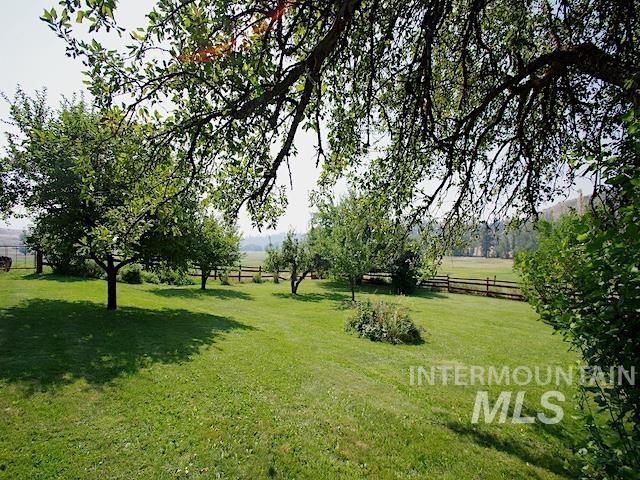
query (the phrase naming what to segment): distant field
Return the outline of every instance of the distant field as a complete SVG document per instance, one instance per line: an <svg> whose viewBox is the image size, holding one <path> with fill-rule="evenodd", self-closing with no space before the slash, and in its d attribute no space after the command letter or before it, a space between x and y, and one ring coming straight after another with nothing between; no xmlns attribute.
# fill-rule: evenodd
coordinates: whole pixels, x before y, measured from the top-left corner
<svg viewBox="0 0 640 480"><path fill-rule="evenodd" d="M262 265L266 257L266 251L251 251L249 252L242 252L241 265L251 267L256 267Z"/></svg>
<svg viewBox="0 0 640 480"><path fill-rule="evenodd" d="M439 274L469 278L484 278L489 277L493 279L495 277L499 280L514 281L518 281L518 276L513 270L513 260L478 257L445 257L438 272ZM266 256L266 252L243 252L241 262L243 266L255 267L262 265Z"/></svg>
<svg viewBox="0 0 640 480"><path fill-rule="evenodd" d="M447 275L466 278L484 278L488 277L508 281L517 281L519 278L516 272L513 271L513 260L507 259L488 258L480 257L444 257L438 273L442 275Z"/></svg>

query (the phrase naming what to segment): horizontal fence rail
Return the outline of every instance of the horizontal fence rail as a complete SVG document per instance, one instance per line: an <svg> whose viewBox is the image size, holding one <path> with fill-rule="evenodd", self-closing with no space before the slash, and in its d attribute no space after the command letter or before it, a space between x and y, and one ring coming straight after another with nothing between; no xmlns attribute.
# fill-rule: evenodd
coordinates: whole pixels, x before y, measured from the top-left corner
<svg viewBox="0 0 640 480"><path fill-rule="evenodd" d="M469 278L444 275L436 275L420 281L419 287L427 289L456 293L478 295L489 297L525 301L521 286L518 282L502 280L488 277L484 278ZM36 252L23 245L0 246L0 257L11 259L10 269L31 270L41 273L43 265L49 265L40 252ZM245 266L241 265L217 267L213 269L208 278L219 279L222 272L226 271L229 279L241 282L247 279L253 279L258 273L263 280L274 279L274 274L265 270L260 266ZM385 272L370 272L364 276L363 281L367 283L383 282L390 283L392 278L392 274ZM278 278L285 281L290 279L290 271L279 271ZM188 271L189 276L200 277L201 273L197 269L193 268ZM3 264L0 258L0 271L6 270L6 259ZM320 278L315 274L311 274L308 278L313 279Z"/></svg>
<svg viewBox="0 0 640 480"><path fill-rule="evenodd" d="M517 282L493 279L487 277L483 279L479 278L471 278L453 277L446 275L436 275L421 282L421 287L437 290L444 290L451 293L462 293L480 295L497 298L501 298L521 301L525 300L522 290L521 285Z"/></svg>
<svg viewBox="0 0 640 480"><path fill-rule="evenodd" d="M260 274L261 279L272 279L276 276L269 272L265 271L261 266L255 267L239 265L235 266L229 266L217 267L213 269L208 278L218 279L223 271L225 271L230 279L234 279L238 281L242 281L242 279L253 279L256 274ZM201 277L201 272L193 268L188 271L189 276ZM289 280L289 271L281 271L278 277L282 280Z"/></svg>
<svg viewBox="0 0 640 480"><path fill-rule="evenodd" d="M37 254L28 247L24 245L6 245L0 246L0 271L19 270L32 270L36 268L36 260ZM10 261L5 260L10 258Z"/></svg>
<svg viewBox="0 0 640 480"><path fill-rule="evenodd" d="M470 294L521 301L525 300L521 286L518 282L502 280L495 278L472 278L456 277L445 275L436 275L427 279L422 280L419 285L421 288L444 291L455 293ZM264 270L261 266L257 267L248 267L239 265L218 268L214 269L209 277L217 279L222 271L226 271L230 279L234 279L240 282L244 279L252 279L258 272L263 280L275 278L273 274ZM386 272L369 272L362 278L365 283L383 282L390 283L393 275ZM279 271L280 280L288 280L290 276L290 271ZM190 275L200 276L200 272L190 271ZM309 278L315 279L320 278L316 275L312 274Z"/></svg>

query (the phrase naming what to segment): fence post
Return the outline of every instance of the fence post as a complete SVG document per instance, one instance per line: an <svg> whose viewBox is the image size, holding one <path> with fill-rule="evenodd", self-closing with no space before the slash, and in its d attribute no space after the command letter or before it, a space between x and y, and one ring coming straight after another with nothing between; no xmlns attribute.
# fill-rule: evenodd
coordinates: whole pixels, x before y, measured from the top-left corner
<svg viewBox="0 0 640 480"><path fill-rule="evenodd" d="M238 267L238 281L240 284L241 280L241 276L242 268L241 263Z"/></svg>
<svg viewBox="0 0 640 480"><path fill-rule="evenodd" d="M450 281L449 274L447 274L447 292L450 293Z"/></svg>
<svg viewBox="0 0 640 480"><path fill-rule="evenodd" d="M490 282L489 277L487 277L486 280L486 295L487 297L491 296L489 294L489 284L490 286L489 282L489 280Z"/></svg>
<svg viewBox="0 0 640 480"><path fill-rule="evenodd" d="M42 274L43 272L43 255L41 251L37 249L36 254L36 274Z"/></svg>

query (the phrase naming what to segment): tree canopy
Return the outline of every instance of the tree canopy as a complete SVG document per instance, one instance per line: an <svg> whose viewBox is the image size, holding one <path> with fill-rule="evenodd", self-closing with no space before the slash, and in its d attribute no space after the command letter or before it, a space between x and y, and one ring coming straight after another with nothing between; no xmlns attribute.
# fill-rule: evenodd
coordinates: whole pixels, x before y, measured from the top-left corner
<svg viewBox="0 0 640 480"><path fill-rule="evenodd" d="M121 268L131 263L168 255L174 237L181 235L181 227L190 216L193 204L182 199L182 193L190 188L192 178L167 149L156 151L153 160L141 161L145 139L151 132L149 125L133 124L115 134L118 117L105 117L95 112L81 99L64 100L56 111L47 107L44 93L31 98L19 91L11 105L12 122L18 133L8 135L8 156L3 160L12 190L12 202L22 206L32 216L34 225L30 240L51 256L68 257L78 254L93 261L106 273L108 281L108 307L116 309L116 276Z"/></svg>
<svg viewBox="0 0 640 480"><path fill-rule="evenodd" d="M618 148L621 114L640 102L639 22L640 4L632 0L530 0L418 0L382 2L356 0L244 1L159 0L148 15L148 24L130 33L130 47L115 52L80 34L81 27L125 33L117 21L116 0L63 0L60 7L45 12L43 18L67 44L69 54L81 57L89 69L91 92L106 110L120 102L130 118L156 116L160 129L153 141L178 147L193 168L210 171L212 184L218 188L220 206L231 215L245 204L257 225L267 224L280 214L285 201L279 178L295 151L294 135L303 128L317 131L317 161L323 168L322 186L348 174L362 188L374 190L400 213L416 218L427 212L434 214L447 198L445 230L455 227L460 218L513 208L531 215L540 203L562 191L583 164L577 159Z"/></svg>
<svg viewBox="0 0 640 480"><path fill-rule="evenodd" d="M351 290L352 300L355 300L355 291L356 285L366 273L371 272L380 262L381 258L385 252L384 246L389 233L388 227L389 223L374 214L377 210L372 209L371 204L364 198L359 197L352 193L336 204L326 204L320 208L313 221L319 243L322 247L328 260L329 269L334 276L347 279Z"/></svg>
<svg viewBox="0 0 640 480"><path fill-rule="evenodd" d="M235 227L226 224L213 215L195 215L190 230L187 236L187 241L184 249L186 258L195 264L201 270L201 289L205 291L207 279L215 268L232 265L239 261L240 257L239 243L240 235Z"/></svg>

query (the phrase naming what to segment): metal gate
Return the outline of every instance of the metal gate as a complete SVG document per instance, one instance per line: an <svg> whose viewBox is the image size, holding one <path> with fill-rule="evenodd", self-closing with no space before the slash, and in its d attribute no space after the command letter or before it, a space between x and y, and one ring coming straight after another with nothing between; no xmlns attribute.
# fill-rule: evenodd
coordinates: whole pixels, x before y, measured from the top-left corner
<svg viewBox="0 0 640 480"><path fill-rule="evenodd" d="M18 270L36 270L36 252L31 250L29 247L22 245L13 245L11 246L0 246L0 257L6 257L11 259L11 270L17 269Z"/></svg>

